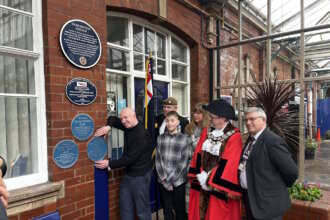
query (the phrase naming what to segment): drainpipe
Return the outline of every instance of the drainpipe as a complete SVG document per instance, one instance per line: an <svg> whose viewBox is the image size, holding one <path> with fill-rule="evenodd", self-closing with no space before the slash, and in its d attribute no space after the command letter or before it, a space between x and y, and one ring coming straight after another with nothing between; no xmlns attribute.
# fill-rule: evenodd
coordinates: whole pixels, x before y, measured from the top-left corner
<svg viewBox="0 0 330 220"><path fill-rule="evenodd" d="M209 68L210 72L209 77L209 101L210 103L213 99L213 88L214 90L213 84L214 82L213 77L214 73L213 62L214 57L213 53L213 49L209 49Z"/></svg>
<svg viewBox="0 0 330 220"><path fill-rule="evenodd" d="M216 62L217 78L216 76L217 81L216 84L218 89L216 91L216 97L219 98L220 98L221 94L221 55L220 50L221 49L217 48L217 57ZM217 34L216 41L216 46L220 46L220 21L218 18L216 21L216 36Z"/></svg>

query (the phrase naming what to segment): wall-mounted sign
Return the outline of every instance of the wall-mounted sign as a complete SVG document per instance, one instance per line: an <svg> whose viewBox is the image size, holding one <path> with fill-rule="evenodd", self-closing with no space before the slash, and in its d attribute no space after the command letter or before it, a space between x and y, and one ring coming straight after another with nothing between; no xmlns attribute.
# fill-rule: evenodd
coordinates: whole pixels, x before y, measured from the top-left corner
<svg viewBox="0 0 330 220"><path fill-rule="evenodd" d="M88 105L94 102L96 98L97 94L97 91L96 87L92 82L87 79L83 78L73 78L66 86L66 95L69 100L74 104L79 105Z"/></svg>
<svg viewBox="0 0 330 220"><path fill-rule="evenodd" d="M63 52L66 58L74 65L80 68L86 69L92 67L97 64L101 56L101 43L98 35L94 28L86 22L82 20L74 19L65 23L62 28L60 34L60 44Z"/></svg>
<svg viewBox="0 0 330 220"><path fill-rule="evenodd" d="M72 133L74 137L81 141L84 141L89 139L93 133L94 131L94 123L92 118L87 114L79 114L72 119L71 127Z"/></svg>
<svg viewBox="0 0 330 220"><path fill-rule="evenodd" d="M76 162L77 161L79 156L79 152L78 147L74 141L70 140L62 140L56 145L53 151L53 159L56 165L61 168L69 168L73 166Z"/></svg>
<svg viewBox="0 0 330 220"><path fill-rule="evenodd" d="M102 160L105 156L107 153L107 144L104 138L102 137L94 137L93 139L89 141L87 148L87 152L88 158L94 161Z"/></svg>

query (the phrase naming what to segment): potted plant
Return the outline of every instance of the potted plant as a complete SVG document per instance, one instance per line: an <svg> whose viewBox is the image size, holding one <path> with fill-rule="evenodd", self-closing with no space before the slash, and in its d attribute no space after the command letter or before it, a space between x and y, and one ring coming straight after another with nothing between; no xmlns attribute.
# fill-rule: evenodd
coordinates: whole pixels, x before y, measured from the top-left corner
<svg viewBox="0 0 330 220"><path fill-rule="evenodd" d="M289 192L292 199L296 199L305 201L309 201L314 202L318 200L322 197L322 193L320 188L319 186L305 183L298 182L293 185L293 186L289 188Z"/></svg>
<svg viewBox="0 0 330 220"><path fill-rule="evenodd" d="M318 144L315 140L315 139L310 138L306 141L305 148L305 159L307 160L314 159L315 157L315 150L317 149L318 145Z"/></svg>
<svg viewBox="0 0 330 220"><path fill-rule="evenodd" d="M325 138L326 140L330 140L330 130L327 130L325 134Z"/></svg>

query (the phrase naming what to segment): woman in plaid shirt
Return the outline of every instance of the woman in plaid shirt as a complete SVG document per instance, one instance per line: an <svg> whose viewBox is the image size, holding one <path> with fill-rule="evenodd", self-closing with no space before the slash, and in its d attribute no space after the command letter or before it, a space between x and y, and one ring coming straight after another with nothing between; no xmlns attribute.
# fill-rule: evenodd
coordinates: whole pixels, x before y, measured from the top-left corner
<svg viewBox="0 0 330 220"><path fill-rule="evenodd" d="M166 119L166 130L164 134L157 137L157 150L155 163L158 176L158 181L160 184L160 196L163 207L164 217L165 220L173 220L174 216L172 211L174 208L176 219L179 220L185 220L185 184L187 180L187 170L189 158L189 149L190 139L187 135L183 134L178 130L179 120L179 116L177 112L172 111L167 114Z"/></svg>

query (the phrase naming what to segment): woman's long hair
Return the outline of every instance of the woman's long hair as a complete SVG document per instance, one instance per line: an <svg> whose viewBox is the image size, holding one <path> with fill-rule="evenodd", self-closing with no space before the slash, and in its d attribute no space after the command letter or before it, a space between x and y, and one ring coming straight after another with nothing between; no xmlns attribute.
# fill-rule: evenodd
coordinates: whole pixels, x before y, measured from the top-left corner
<svg viewBox="0 0 330 220"><path fill-rule="evenodd" d="M199 103L197 104L196 104L191 114L191 122L186 126L185 131L187 134L192 135L194 132L196 127L198 127L198 126L194 120L194 113L202 113L203 117L203 119L200 125L201 130L202 129L209 126L210 118L209 120L209 115L207 111L203 109L203 103Z"/></svg>

